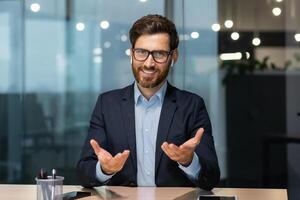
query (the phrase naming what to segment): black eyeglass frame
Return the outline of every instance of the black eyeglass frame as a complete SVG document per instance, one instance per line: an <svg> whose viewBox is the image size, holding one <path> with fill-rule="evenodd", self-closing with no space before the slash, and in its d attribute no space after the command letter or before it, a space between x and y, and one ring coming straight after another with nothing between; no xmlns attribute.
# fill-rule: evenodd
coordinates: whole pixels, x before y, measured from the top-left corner
<svg viewBox="0 0 300 200"><path fill-rule="evenodd" d="M153 59L156 63L161 63L159 64L165 63L167 62L171 54L172 55L174 51L174 50L169 51L159 50L155 50L151 51L141 48L132 48L133 56L135 60L142 62L147 60L150 55L150 53ZM165 61L163 62L157 61L153 55L153 53L155 53L156 52L162 52L167 53L167 56ZM145 59L143 59L141 60L136 58L135 53L136 50L142 50L147 52L148 54Z"/></svg>

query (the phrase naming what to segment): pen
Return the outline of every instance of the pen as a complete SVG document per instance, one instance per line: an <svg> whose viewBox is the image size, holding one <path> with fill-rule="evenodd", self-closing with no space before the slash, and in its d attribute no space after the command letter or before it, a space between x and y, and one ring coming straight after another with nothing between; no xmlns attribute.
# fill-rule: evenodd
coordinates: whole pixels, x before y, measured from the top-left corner
<svg viewBox="0 0 300 200"><path fill-rule="evenodd" d="M52 180L53 178L52 182L53 181L51 193L51 200L54 200L55 194L55 184L56 174L56 170L54 169L52 169Z"/></svg>
<svg viewBox="0 0 300 200"><path fill-rule="evenodd" d="M49 199L48 192L47 193L48 188L47 184L43 182L40 183L41 188L41 192L44 200L45 200ZM45 179L49 178L47 176L47 171L46 171L42 168L41 168L38 174L38 179Z"/></svg>

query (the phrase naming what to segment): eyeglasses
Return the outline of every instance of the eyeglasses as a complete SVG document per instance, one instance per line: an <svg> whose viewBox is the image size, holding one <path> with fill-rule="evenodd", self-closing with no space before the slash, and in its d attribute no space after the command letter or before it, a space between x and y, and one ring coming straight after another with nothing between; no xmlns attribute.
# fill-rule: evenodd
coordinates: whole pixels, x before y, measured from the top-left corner
<svg viewBox="0 0 300 200"><path fill-rule="evenodd" d="M143 61L147 60L150 54L151 54L154 61L158 63L163 63L167 62L168 59L171 54L172 56L173 51L167 51L159 50L149 51L145 49L139 48L135 49L132 49L133 53L133 57L138 61Z"/></svg>

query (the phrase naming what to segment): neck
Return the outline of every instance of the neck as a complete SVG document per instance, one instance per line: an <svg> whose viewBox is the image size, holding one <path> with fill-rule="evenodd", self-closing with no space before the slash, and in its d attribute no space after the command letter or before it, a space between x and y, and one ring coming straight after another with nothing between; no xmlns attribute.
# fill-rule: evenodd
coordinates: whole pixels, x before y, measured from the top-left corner
<svg viewBox="0 0 300 200"><path fill-rule="evenodd" d="M147 88L143 87L139 84L137 82L137 85L140 91L144 97L148 100L160 89L165 82L164 80L163 82L158 85L158 86L151 88Z"/></svg>

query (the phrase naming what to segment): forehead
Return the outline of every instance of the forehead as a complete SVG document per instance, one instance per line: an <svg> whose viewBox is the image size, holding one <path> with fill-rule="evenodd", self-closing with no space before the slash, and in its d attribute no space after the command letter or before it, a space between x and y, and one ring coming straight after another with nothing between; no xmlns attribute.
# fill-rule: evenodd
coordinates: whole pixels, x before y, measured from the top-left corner
<svg viewBox="0 0 300 200"><path fill-rule="evenodd" d="M170 50L169 41L169 35L166 33L158 33L154 34L149 34L140 36L136 41L135 45L133 46L136 48L143 48L151 51L152 50L164 50L168 51Z"/></svg>

